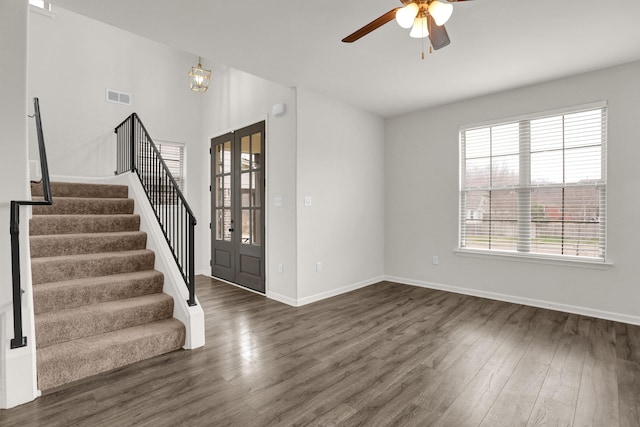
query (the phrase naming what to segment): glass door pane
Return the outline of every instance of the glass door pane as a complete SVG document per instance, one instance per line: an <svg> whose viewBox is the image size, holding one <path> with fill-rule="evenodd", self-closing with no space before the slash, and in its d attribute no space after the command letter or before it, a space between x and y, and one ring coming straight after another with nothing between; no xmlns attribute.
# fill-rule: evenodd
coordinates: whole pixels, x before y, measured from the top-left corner
<svg viewBox="0 0 640 427"><path fill-rule="evenodd" d="M215 226L215 236L216 240L231 242L231 231L233 222L232 217L232 190L231 186L232 170L231 155L232 145L231 141L229 141L215 146L215 169L214 190Z"/></svg>

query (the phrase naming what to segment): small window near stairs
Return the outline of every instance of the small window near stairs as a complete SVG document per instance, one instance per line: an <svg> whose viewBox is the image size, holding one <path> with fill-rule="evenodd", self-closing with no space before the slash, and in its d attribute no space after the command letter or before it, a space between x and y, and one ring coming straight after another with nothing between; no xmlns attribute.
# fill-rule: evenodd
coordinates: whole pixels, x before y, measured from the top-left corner
<svg viewBox="0 0 640 427"><path fill-rule="evenodd" d="M45 15L52 17L54 16L52 8L51 2L46 0L28 0L32 10Z"/></svg>
<svg viewBox="0 0 640 427"><path fill-rule="evenodd" d="M184 192L185 184L185 144L179 143L160 141L156 141L157 147L169 170L174 178L180 189L180 190Z"/></svg>

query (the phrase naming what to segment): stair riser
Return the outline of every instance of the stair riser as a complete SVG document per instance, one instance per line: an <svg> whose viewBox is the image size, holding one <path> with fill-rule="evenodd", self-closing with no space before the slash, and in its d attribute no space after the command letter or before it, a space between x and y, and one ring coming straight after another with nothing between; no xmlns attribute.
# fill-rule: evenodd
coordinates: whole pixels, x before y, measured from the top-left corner
<svg viewBox="0 0 640 427"><path fill-rule="evenodd" d="M92 304L114 301L162 292L164 279L163 275L159 273L150 276L137 279L120 279L120 276L116 276L110 281L101 281L93 284L87 280L87 285L73 285L72 281L68 286L51 288L44 285L38 285L33 287L34 311L36 315L53 311L79 307Z"/></svg>
<svg viewBox="0 0 640 427"><path fill-rule="evenodd" d="M36 317L35 327L37 340L37 347L41 348L77 339L93 336L170 318L173 316L173 298L162 294L165 298L143 306L119 308L106 311L100 310L100 305L95 305L96 311L86 311L67 315L64 311Z"/></svg>
<svg viewBox="0 0 640 427"><path fill-rule="evenodd" d="M38 389L45 390L104 372L179 349L185 344L185 333L184 326L169 329L161 334L147 335L139 338L113 342L108 345L92 342L85 346L79 351L71 354L50 352L44 349L37 352L38 375Z"/></svg>
<svg viewBox="0 0 640 427"><path fill-rule="evenodd" d="M144 233L125 235L102 235L98 234L78 235L52 235L30 236L30 249L32 258L34 258L95 253L124 251L131 250L137 250L146 248L147 236Z"/></svg>
<svg viewBox="0 0 640 427"><path fill-rule="evenodd" d="M131 199L100 199L78 198L67 199L54 197L52 206L33 206L33 215L94 215L117 214L132 214L134 210L134 201Z"/></svg>
<svg viewBox="0 0 640 427"><path fill-rule="evenodd" d="M104 216L42 215L32 217L30 221L30 235L72 234L91 233L100 233L130 231L138 231L140 226L140 218L138 215Z"/></svg>
<svg viewBox="0 0 640 427"><path fill-rule="evenodd" d="M34 285L44 283L78 279L88 277L95 277L139 271L153 270L155 261L155 255L152 251L147 253L133 256L123 257L107 257L99 259L93 259L89 260L81 259L39 258L32 259L32 281Z"/></svg>
<svg viewBox="0 0 640 427"><path fill-rule="evenodd" d="M88 184L51 182L52 197L72 197L95 198L128 198L128 187L121 185L108 185ZM43 197L42 183L37 184L31 183L31 193L33 197Z"/></svg>

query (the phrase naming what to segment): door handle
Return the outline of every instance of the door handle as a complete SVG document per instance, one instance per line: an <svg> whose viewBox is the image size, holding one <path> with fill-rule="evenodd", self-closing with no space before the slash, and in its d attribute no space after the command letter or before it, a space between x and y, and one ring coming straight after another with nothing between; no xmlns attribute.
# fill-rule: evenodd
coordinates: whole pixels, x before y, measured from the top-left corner
<svg viewBox="0 0 640 427"><path fill-rule="evenodd" d="M227 230L230 232L233 232L234 230L235 229L231 228Z"/></svg>

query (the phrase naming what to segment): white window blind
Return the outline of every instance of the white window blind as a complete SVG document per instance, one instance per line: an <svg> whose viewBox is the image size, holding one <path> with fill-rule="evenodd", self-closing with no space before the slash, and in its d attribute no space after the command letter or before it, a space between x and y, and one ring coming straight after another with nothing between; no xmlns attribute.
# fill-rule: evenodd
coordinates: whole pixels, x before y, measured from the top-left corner
<svg viewBox="0 0 640 427"><path fill-rule="evenodd" d="M566 112L540 115L478 127L463 128L460 133L460 249L470 250L508 252L563 257L585 257L604 261L606 253L606 160L607 116L606 105L577 108Z"/></svg>
<svg viewBox="0 0 640 427"><path fill-rule="evenodd" d="M161 156L165 162L168 168L179 187L181 191L184 191L185 172L184 167L185 160L184 155L184 145L180 144L163 142L157 142L157 146Z"/></svg>

